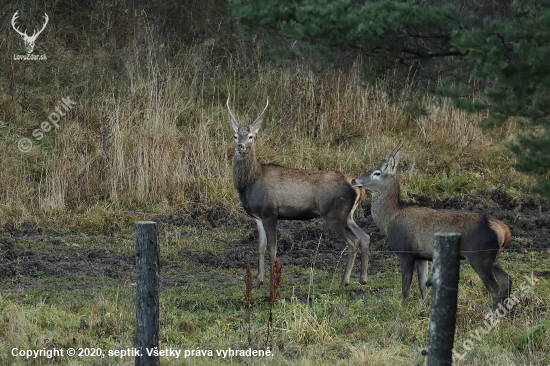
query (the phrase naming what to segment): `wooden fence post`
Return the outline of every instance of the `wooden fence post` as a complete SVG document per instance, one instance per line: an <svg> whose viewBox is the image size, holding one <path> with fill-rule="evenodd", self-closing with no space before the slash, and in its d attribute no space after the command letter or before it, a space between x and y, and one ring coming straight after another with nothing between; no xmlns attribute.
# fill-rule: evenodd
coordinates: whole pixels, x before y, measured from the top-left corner
<svg viewBox="0 0 550 366"><path fill-rule="evenodd" d="M134 229L136 237L136 271L137 275L136 304L136 328L135 347L140 353L139 357L136 353L135 362L136 366L159 366L159 356L152 354L149 356L147 351L159 346L159 248L157 232L157 226L155 222L144 221L134 223Z"/></svg>
<svg viewBox="0 0 550 366"><path fill-rule="evenodd" d="M460 259L460 250L461 238L459 233L436 233L434 237L434 252L433 261L431 307L429 333L428 366L433 366L452 365L452 353L455 331Z"/></svg>

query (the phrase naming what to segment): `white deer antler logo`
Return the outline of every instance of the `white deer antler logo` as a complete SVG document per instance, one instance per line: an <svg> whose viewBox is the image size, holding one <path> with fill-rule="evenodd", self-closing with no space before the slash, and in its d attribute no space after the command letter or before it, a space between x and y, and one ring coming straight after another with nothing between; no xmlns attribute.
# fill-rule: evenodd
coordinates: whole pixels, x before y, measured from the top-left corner
<svg viewBox="0 0 550 366"><path fill-rule="evenodd" d="M13 28L16 32L22 36L25 43L27 54L31 54L33 51L35 44L35 42L38 36L45 28L48 22L49 18L47 14L45 12L45 22L41 30L37 32L36 30L34 31L32 36L28 36L26 32L26 30L24 33L17 29L15 22L18 17L18 11L13 15L11 23Z"/></svg>

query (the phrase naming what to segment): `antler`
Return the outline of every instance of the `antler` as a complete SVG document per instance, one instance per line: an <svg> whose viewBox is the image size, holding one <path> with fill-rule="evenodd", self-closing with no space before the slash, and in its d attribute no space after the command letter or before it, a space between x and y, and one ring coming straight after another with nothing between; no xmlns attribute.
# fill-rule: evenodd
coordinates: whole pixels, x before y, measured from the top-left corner
<svg viewBox="0 0 550 366"><path fill-rule="evenodd" d="M252 124L253 125L255 124L261 119L269 104L269 97L267 97L267 102L265 107L261 113L257 118Z"/></svg>
<svg viewBox="0 0 550 366"><path fill-rule="evenodd" d="M230 98L230 94L228 94L228 98L226 104L229 112L232 119L236 122L236 119L231 110L229 104Z"/></svg>
<svg viewBox="0 0 550 366"><path fill-rule="evenodd" d="M394 157L403 145L404 141L402 139L400 140L399 140L397 144L394 148L385 158L385 160L387 160L391 157Z"/></svg>
<svg viewBox="0 0 550 366"><path fill-rule="evenodd" d="M14 30L19 34L27 39L29 39L33 40L37 38L39 34L43 31L48 23L49 19L48 15L45 12L44 19L45 17L45 22L41 30L37 32L36 30L34 31L32 36L28 36L26 32L26 30L24 33L17 29L15 22L18 17L18 11L15 11L17 12L13 15L11 23Z"/></svg>
<svg viewBox="0 0 550 366"><path fill-rule="evenodd" d="M263 110L257 118L252 124L253 125L259 121L261 119L269 104L269 97L267 97L267 100L266 105ZM229 105L230 95L228 95L228 98L226 104L229 112L232 119L236 122L236 119L231 110Z"/></svg>
<svg viewBox="0 0 550 366"><path fill-rule="evenodd" d="M39 34L43 31L48 23L49 19L48 15L45 12L44 19L45 17L45 22L41 30L37 33L35 32L37 31L33 32L33 36L30 38L37 38Z"/></svg>
<svg viewBox="0 0 550 366"><path fill-rule="evenodd" d="M27 32L23 33L22 32L18 30L15 24L15 22L18 17L18 11L15 11L17 12L13 15L11 23L14 30L19 34L24 37L28 37L26 33Z"/></svg>

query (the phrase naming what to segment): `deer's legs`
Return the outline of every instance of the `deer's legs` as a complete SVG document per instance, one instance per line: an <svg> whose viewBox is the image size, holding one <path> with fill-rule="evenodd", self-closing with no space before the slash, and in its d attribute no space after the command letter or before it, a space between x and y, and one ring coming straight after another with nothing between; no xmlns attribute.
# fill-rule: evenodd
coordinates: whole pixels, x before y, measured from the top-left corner
<svg viewBox="0 0 550 366"><path fill-rule="evenodd" d="M355 234L351 228L347 224L347 219L342 219L339 217L325 217L327 224L334 229L341 238L345 241L348 248L348 260L341 283L341 287L348 285L351 273L355 260L357 252L359 239Z"/></svg>
<svg viewBox="0 0 550 366"><path fill-rule="evenodd" d="M502 268L496 261L493 267L493 272L495 276L501 287L501 290L499 295L500 299L499 302L502 301L510 296L510 292L512 285L512 279Z"/></svg>
<svg viewBox="0 0 550 366"><path fill-rule="evenodd" d="M360 283L365 285L367 278L367 272L369 256L369 249L370 237L364 231L360 229L352 219L348 219L348 225L359 240L360 244L361 260Z"/></svg>
<svg viewBox="0 0 550 366"><path fill-rule="evenodd" d="M277 248L277 218L268 217L270 218L263 218L262 221L265 231L267 240L267 244L270 256L271 274L272 274L273 266L276 258Z"/></svg>
<svg viewBox="0 0 550 366"><path fill-rule="evenodd" d="M345 286L349 284L350 277L355 261L357 252L358 242L360 240L353 238L352 240L352 235L348 235L347 241L348 251L348 260L343 277L341 283L341 287Z"/></svg>
<svg viewBox="0 0 550 366"><path fill-rule="evenodd" d="M414 257L410 256L400 256L399 259L401 267L402 273L402 290L403 300L407 299L410 293L410 289L412 281L412 278L414 270L415 261Z"/></svg>
<svg viewBox="0 0 550 366"><path fill-rule="evenodd" d="M263 224L260 219L255 219L258 227L259 237L259 257L258 274L255 285L258 286L262 284L264 279L264 267L265 255L267 244L267 239Z"/></svg>
<svg viewBox="0 0 550 366"><path fill-rule="evenodd" d="M427 289L426 282L428 278L428 260L424 259L417 259L416 262L416 268L418 279L419 286L421 294L422 299L424 300L426 299Z"/></svg>
<svg viewBox="0 0 550 366"><path fill-rule="evenodd" d="M485 257L487 258L470 256L468 258L474 270L478 275L487 289L490 293L492 297L493 303L492 307L494 311L497 307L497 306L501 299L501 288L497 281L493 272L495 262L495 258L493 258ZM500 271L498 276L501 276Z"/></svg>

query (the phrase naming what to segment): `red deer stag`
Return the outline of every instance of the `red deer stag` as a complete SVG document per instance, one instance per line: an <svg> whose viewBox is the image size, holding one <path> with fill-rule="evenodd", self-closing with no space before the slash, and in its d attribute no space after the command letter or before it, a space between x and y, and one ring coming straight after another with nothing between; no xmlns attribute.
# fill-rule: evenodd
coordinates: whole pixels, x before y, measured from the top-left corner
<svg viewBox="0 0 550 366"><path fill-rule="evenodd" d="M497 262L497 256L509 242L511 235L507 226L502 222L490 216L471 211L447 210L437 210L403 202L400 197L400 185L397 173L397 166L400 160L401 140L396 147L383 159L377 167L352 180L352 185L357 188L363 188L372 191L371 213L374 221L382 233L386 235L389 247L399 257L402 273L402 293L405 300L409 295L415 263L422 299L426 297L426 282L428 274L428 261L433 259L433 240L435 232L459 232L462 238L461 257L466 257L492 296L493 309L509 295L512 284L512 279Z"/></svg>
<svg viewBox="0 0 550 366"><path fill-rule="evenodd" d="M261 115L251 124L245 127L238 124L229 106L229 97L227 104L236 144L235 154L233 158L233 180L245 211L256 220L259 233L259 268L256 285L260 285L264 279L264 258L266 249L268 245L272 269L277 249L276 238L277 224L278 220L305 220L322 217L346 243L349 251L347 265L340 286L348 285L358 249L361 253L360 283L365 283L367 277L368 251L370 238L354 222L353 215L358 203L365 193L364 189L354 189L351 185L351 177L336 171L328 171L293 169L274 164L261 164L257 161L255 149L255 140L263 120L263 115L269 104L269 99Z"/></svg>

